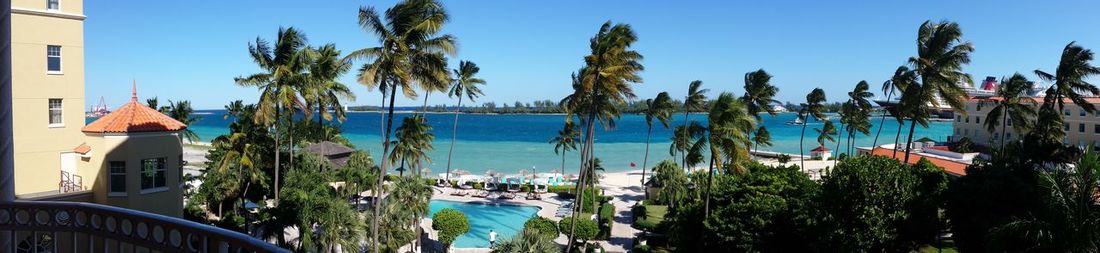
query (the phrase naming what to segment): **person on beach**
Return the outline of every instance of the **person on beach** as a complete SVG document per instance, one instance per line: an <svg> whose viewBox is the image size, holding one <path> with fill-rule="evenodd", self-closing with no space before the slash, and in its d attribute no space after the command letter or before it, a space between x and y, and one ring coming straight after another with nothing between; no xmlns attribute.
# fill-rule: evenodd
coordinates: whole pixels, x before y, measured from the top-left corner
<svg viewBox="0 0 1100 253"><path fill-rule="evenodd" d="M491 229L489 233L489 235L490 247L491 247L495 246L495 242L497 235L497 234L495 231Z"/></svg>

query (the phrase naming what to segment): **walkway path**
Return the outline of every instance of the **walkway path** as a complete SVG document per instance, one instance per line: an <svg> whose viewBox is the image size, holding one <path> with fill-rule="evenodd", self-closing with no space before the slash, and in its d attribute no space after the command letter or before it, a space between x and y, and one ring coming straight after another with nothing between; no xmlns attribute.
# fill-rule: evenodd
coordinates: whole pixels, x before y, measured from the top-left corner
<svg viewBox="0 0 1100 253"><path fill-rule="evenodd" d="M634 217L631 208L636 203L644 198L643 188L641 186L641 171L631 171L633 172L614 173L610 173L605 177L601 179L600 185L604 190L604 195L613 197L610 203L615 206L616 213L612 227L611 238L607 241L599 242L606 252L629 252L633 247L633 239L641 232L631 227Z"/></svg>

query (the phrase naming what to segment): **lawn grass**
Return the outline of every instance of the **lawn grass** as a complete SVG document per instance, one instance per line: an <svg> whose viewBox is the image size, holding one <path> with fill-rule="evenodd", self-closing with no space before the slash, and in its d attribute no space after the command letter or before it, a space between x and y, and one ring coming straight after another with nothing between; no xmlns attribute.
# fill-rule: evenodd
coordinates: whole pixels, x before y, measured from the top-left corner
<svg viewBox="0 0 1100 253"><path fill-rule="evenodd" d="M646 215L645 219L656 223L660 223L664 218L668 211L668 207L664 205L645 205Z"/></svg>

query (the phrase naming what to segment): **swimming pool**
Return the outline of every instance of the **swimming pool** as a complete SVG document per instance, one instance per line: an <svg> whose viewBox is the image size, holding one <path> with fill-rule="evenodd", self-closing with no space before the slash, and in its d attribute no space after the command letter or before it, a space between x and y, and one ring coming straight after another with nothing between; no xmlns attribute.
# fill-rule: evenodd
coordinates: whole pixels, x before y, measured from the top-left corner
<svg viewBox="0 0 1100 253"><path fill-rule="evenodd" d="M489 233L490 229L496 232L498 242L505 239L510 238L522 229L523 225L529 218L534 217L540 208L533 206L527 206L492 204L470 203L436 200L431 200L430 205L430 212L429 217L444 208L456 209L464 213L468 219L470 226L469 232L457 238L453 244L454 248L489 248Z"/></svg>

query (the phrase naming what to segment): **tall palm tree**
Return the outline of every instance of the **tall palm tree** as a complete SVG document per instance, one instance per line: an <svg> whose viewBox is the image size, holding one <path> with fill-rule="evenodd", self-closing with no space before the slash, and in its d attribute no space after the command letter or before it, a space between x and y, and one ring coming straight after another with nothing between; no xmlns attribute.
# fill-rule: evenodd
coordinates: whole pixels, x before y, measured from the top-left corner
<svg viewBox="0 0 1100 253"><path fill-rule="evenodd" d="M871 125L870 121L872 106L869 99L875 95L869 91L869 84L865 81L860 81L848 94L850 107L849 118L846 127L848 134L847 154L851 157L853 148L853 143L855 139L854 133L858 132L865 135L869 133Z"/></svg>
<svg viewBox="0 0 1100 253"><path fill-rule="evenodd" d="M909 63L920 78L919 89L914 93L919 95L911 100L917 102L909 104L918 110L926 111L932 106L938 107L942 101L954 110L966 114L963 110L966 93L958 84L962 82L972 83L971 77L962 71L962 66L970 62L970 54L974 49L970 43L962 41L962 31L957 23L945 21L941 22L925 21L918 30L917 45L917 56L909 57ZM907 115L910 119L910 128L906 143L911 143L918 118L926 118L928 112L921 112ZM908 163L911 150L907 147L904 162ZM903 97L912 95L903 93Z"/></svg>
<svg viewBox="0 0 1100 253"><path fill-rule="evenodd" d="M1035 70L1035 74L1041 79L1045 81L1052 82L1053 92L1048 92L1046 96L1053 96L1053 102L1057 104L1059 111L1064 108L1064 98L1068 98L1087 112L1092 113L1096 111L1095 106L1084 99L1089 95L1095 95L1100 94L1100 89L1086 81L1091 76L1096 75L1100 75L1100 67L1092 66L1090 62L1094 59L1094 53L1090 50L1084 48L1071 41L1064 49L1061 56L1059 64L1054 74L1047 73L1041 70Z"/></svg>
<svg viewBox="0 0 1100 253"><path fill-rule="evenodd" d="M755 129L755 119L749 115L746 106L734 97L732 93L722 92L708 114L708 122L706 140L709 157L709 163L705 203L705 217L709 217L709 211L710 195L715 167L727 169L727 173L742 174L746 172L742 162L748 159L748 148L750 141L749 134Z"/></svg>
<svg viewBox="0 0 1100 253"><path fill-rule="evenodd" d="M557 253L561 252L560 246L550 238L543 236L539 230L534 228L525 228L509 239L502 240L491 247L491 253L512 253L516 252L533 253Z"/></svg>
<svg viewBox="0 0 1100 253"><path fill-rule="evenodd" d="M399 177L393 184L393 188L388 197L390 199L384 208L387 214L387 219L395 220L406 228L411 227L415 227L415 235L420 235L420 219L429 213L429 204L432 193L431 186L426 183L421 177L415 175L407 177ZM419 242L419 236L415 236L417 242Z"/></svg>
<svg viewBox="0 0 1100 253"><path fill-rule="evenodd" d="M994 241L1011 240L1023 240L1030 245L1035 245L1031 250L1042 252L1097 252L1100 248L1100 208L1096 204L1096 194L1100 188L1100 157L1088 150L1075 165L1075 170L1059 169L1041 172L1038 174L1039 194L1043 196L1039 214L1026 218L1018 218L1004 225L992 229L990 235Z"/></svg>
<svg viewBox="0 0 1100 253"><path fill-rule="evenodd" d="M448 97L457 97L458 101L454 113L454 122L452 130L452 138L448 153L447 168L445 182L450 182L449 178L451 170L451 161L455 143L456 141L459 113L461 109L463 97L469 98L471 102L483 94L478 85L485 85L486 81L475 76L481 70L475 63L467 61L461 61L458 69L453 70L455 79L452 81L453 85L448 93Z"/></svg>
<svg viewBox="0 0 1100 253"><path fill-rule="evenodd" d="M770 84L771 75L766 72L762 69L755 71L746 73L744 79L744 87L745 91L744 95L740 98L747 107L748 113L754 117L758 121L762 120L758 113L765 112L773 116L777 113L770 105L779 101L772 99L778 92L778 88Z"/></svg>
<svg viewBox="0 0 1100 253"><path fill-rule="evenodd" d="M420 173L421 163L431 163L431 158L426 154L433 149L434 136L432 133L432 128L426 121L424 115L417 114L404 118L402 125L397 128L395 134L396 140L391 143L395 148L388 158L391 163L396 163L400 162L402 168L406 170L410 168L414 170L418 177ZM405 166L408 162L408 167Z"/></svg>
<svg viewBox="0 0 1100 253"><path fill-rule="evenodd" d="M826 101L826 97L823 90L820 88L814 88L806 97L806 102L801 105L801 108L798 113L798 117L803 121L799 146L800 148L800 152L801 170L805 168L804 160L805 160L803 141L805 136L806 125L809 123L807 118L811 117L819 121L825 118L824 109L824 104Z"/></svg>
<svg viewBox="0 0 1100 253"><path fill-rule="evenodd" d="M996 91L997 99L993 99L994 106L990 111L984 124L990 133L995 133L998 125L1001 127L1000 140L1000 149L1004 151L1005 140L1005 136L1008 132L1007 123L1010 117L1014 124L1012 125L1015 132L1022 134L1030 129L1031 125L1030 119L1037 115L1033 106L1037 101L1026 95L1032 88L1032 83L1020 73L1015 73L1011 78L1002 78L1000 88Z"/></svg>
<svg viewBox="0 0 1100 253"><path fill-rule="evenodd" d="M686 141L693 138L689 134L689 123L688 116L691 111L702 111L706 110L706 105L707 101L706 94L710 89L702 89L702 81L698 80L695 80L689 83L689 88L683 104L683 108L684 118L682 131L674 131L674 133L678 135L674 137L674 145L677 143L675 138L679 137L681 141ZM689 169L686 162L686 153L690 145L676 146L682 156L682 160L685 161L682 165L685 169Z"/></svg>
<svg viewBox="0 0 1100 253"><path fill-rule="evenodd" d="M605 128L614 128L614 121L620 113L614 105L624 103L627 99L635 97L631 85L642 81L640 73L644 68L640 62L643 58L641 54L631 49L632 44L637 41L637 36L628 24L614 24L609 21L602 25L599 31L590 41L590 54L585 57L585 66L578 72L573 86L575 92L562 101L567 109L567 118L571 119L575 115L581 115L586 127L585 141L581 153L581 179L585 178L584 168L590 165L594 147L595 121L600 121ZM583 203L583 185L577 189L579 203ZM570 247L573 242L575 226L569 231Z"/></svg>
<svg viewBox="0 0 1100 253"><path fill-rule="evenodd" d="M384 20L373 7L360 8L358 22L361 28L377 37L379 46L355 50L344 59L365 59L369 61L360 68L357 81L371 89L375 87L389 92L388 112L385 119L382 157L386 157L390 150L390 140L393 123L394 104L397 89L400 88L405 96L411 98L416 98L415 85L431 85L449 82L445 53L453 55L455 51L455 38L450 35L440 35L443 25L450 19L442 4L434 0L405 0L386 10ZM379 235L378 230L381 213L380 208L374 208L372 216L372 241L374 245L372 252L379 252ZM374 190L375 198L380 200L382 182L390 165L387 159L383 159L380 168L379 182Z"/></svg>
<svg viewBox="0 0 1100 253"><path fill-rule="evenodd" d="M335 48L335 44L327 44L311 51L313 55L309 68L309 78L311 82L311 86L306 96L307 103L317 108L318 114L317 120L319 128L324 126L322 120L343 122L346 118L346 112L342 103L354 100L355 96L348 86L337 80L341 76L349 70L351 66L350 62L341 59L339 50ZM327 109L332 106L332 113Z"/></svg>
<svg viewBox="0 0 1100 253"><path fill-rule="evenodd" d="M580 133L573 122L567 122L564 124L562 129L558 131L558 135L551 139L549 143L555 145L554 150L555 154L561 154L562 158L560 171L565 172L565 161L566 153L572 150L576 150L579 139Z"/></svg>
<svg viewBox="0 0 1100 253"><path fill-rule="evenodd" d="M648 159L650 139L652 132L654 118L655 119L660 122L664 128L668 129L674 107L674 106L671 102L671 98L667 92L661 92L653 99L649 99L645 100L646 107L643 111L646 120L647 128L647 134L646 145L642 168L642 184L645 185L646 172ZM648 197L648 192L646 192L646 197Z"/></svg>
<svg viewBox="0 0 1100 253"><path fill-rule="evenodd" d="M752 141L755 146L754 150L759 153L759 147L762 146L769 147L773 145L773 143L771 139L770 134L766 127L762 124L753 134Z"/></svg>
<svg viewBox="0 0 1100 253"><path fill-rule="evenodd" d="M819 143L819 147L825 147L826 141L833 142L837 141L835 137L832 136L837 133L836 126L830 121L825 121L823 126L819 129L813 129L818 133L817 142Z"/></svg>
<svg viewBox="0 0 1100 253"><path fill-rule="evenodd" d="M885 101L889 102L894 93L904 90L907 86L916 82L916 77L915 73L905 66L899 66L896 70L893 76L882 84L882 92L887 95ZM886 108L889 106L883 106L883 111L880 117L879 128L874 139L872 147L877 147L877 142L883 128L886 116L891 110ZM892 116L899 120L905 118L901 115L892 114ZM898 142L895 139L895 144Z"/></svg>
<svg viewBox="0 0 1100 253"><path fill-rule="evenodd" d="M234 79L236 84L241 86L258 88L261 92L254 119L259 124L271 126L275 144L275 165L274 172L275 202L279 203L280 157L281 150L279 134L279 122L282 117L281 112L285 110L305 109L305 104L300 100L298 95L308 81L304 72L308 66L309 58L306 51L302 49L307 45L305 36L292 27L279 29L274 47L260 37L256 39L255 44L249 43L249 52L252 59L264 72Z"/></svg>

